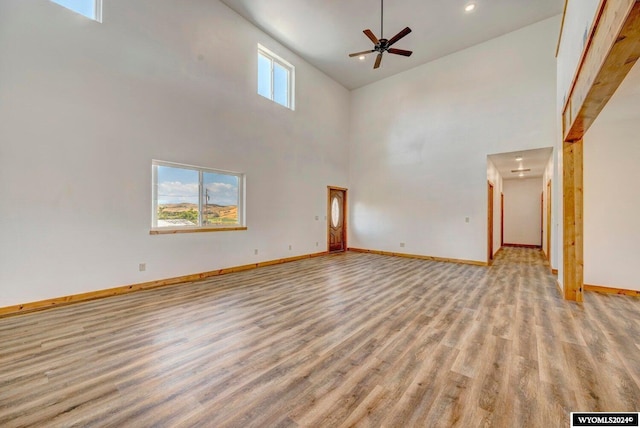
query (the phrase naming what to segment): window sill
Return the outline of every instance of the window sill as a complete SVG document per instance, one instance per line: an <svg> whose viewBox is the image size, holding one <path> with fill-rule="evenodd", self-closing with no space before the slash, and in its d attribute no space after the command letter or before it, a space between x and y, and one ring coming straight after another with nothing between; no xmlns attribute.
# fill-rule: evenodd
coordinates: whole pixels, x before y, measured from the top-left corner
<svg viewBox="0 0 640 428"><path fill-rule="evenodd" d="M247 226L243 227L237 226L235 227L211 227L189 228L179 228L181 229L171 228L153 229L148 233L151 235L176 234L189 233L218 232L233 231L240 231L247 230Z"/></svg>

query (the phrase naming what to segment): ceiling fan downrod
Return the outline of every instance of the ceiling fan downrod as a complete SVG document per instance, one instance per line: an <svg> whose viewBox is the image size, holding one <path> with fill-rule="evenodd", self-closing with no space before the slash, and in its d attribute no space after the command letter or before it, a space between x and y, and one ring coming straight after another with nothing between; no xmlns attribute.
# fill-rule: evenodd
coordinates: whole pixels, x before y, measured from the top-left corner
<svg viewBox="0 0 640 428"><path fill-rule="evenodd" d="M383 4L384 0L381 0L381 29L380 38L384 38L383 27L383 20L384 8Z"/></svg>

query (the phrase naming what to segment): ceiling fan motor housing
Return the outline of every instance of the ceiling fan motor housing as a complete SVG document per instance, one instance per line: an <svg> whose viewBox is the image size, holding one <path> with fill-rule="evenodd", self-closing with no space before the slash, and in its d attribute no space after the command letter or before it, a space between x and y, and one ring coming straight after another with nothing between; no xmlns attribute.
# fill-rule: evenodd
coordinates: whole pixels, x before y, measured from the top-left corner
<svg viewBox="0 0 640 428"><path fill-rule="evenodd" d="M379 52L382 52L387 50L389 46L388 47L389 44L387 39L379 39L379 43L377 44L376 45L374 49Z"/></svg>

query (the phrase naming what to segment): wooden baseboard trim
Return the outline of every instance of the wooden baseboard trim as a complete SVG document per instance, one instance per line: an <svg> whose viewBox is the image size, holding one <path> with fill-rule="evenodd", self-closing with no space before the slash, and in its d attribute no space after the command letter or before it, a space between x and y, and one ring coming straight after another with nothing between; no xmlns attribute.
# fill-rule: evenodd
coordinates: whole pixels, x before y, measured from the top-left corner
<svg viewBox="0 0 640 428"><path fill-rule="evenodd" d="M609 294L613 294L624 295L629 296L640 297L640 290L630 290L604 286L584 284L583 289L586 291L590 291Z"/></svg>
<svg viewBox="0 0 640 428"><path fill-rule="evenodd" d="M402 253L390 252L378 250L363 249L350 247L349 246L348 251L363 253L368 253L380 255L408 258L452 263L465 264L480 266L488 266L487 262L460 259L446 258L431 256Z"/></svg>
<svg viewBox="0 0 640 428"><path fill-rule="evenodd" d="M504 243L503 246L508 247L515 247L526 248L539 249L543 248L539 245L521 244L508 243Z"/></svg>
<svg viewBox="0 0 640 428"><path fill-rule="evenodd" d="M0 307L0 318L15 315L58 307L71 304L93 300L156 288L184 283L189 283L221 275L285 263L327 255L328 252L315 253L239 266L210 271L136 284L72 295L5 307Z"/></svg>
<svg viewBox="0 0 640 428"><path fill-rule="evenodd" d="M558 269L550 268L551 269L551 273L554 275L558 275Z"/></svg>

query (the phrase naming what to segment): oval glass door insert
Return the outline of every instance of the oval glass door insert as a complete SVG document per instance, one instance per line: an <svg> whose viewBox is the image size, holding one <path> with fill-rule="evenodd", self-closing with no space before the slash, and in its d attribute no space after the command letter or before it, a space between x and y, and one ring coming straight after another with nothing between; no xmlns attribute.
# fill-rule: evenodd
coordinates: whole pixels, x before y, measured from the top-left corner
<svg viewBox="0 0 640 428"><path fill-rule="evenodd" d="M339 203L337 197L334 196L331 206L331 219L332 225L334 228L338 226L340 218L340 210Z"/></svg>

